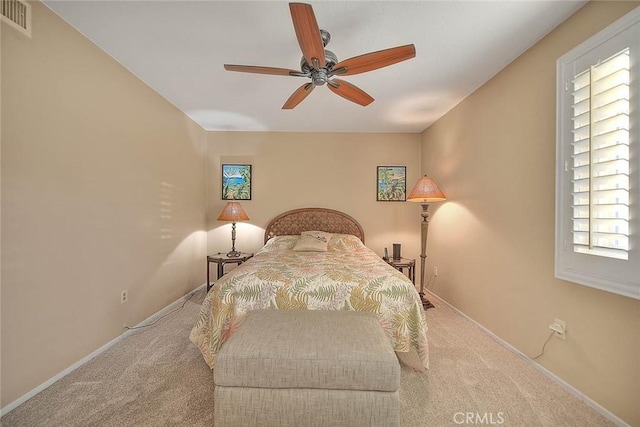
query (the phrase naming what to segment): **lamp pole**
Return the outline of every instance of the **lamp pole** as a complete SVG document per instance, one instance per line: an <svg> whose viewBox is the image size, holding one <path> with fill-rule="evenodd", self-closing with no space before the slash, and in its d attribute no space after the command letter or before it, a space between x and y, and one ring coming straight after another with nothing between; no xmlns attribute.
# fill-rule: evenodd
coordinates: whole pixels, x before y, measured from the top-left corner
<svg viewBox="0 0 640 427"><path fill-rule="evenodd" d="M435 306L428 300L424 298L424 285L425 267L426 257L427 259L426 248L430 213L428 211L429 205L430 204L426 203L421 204L422 208L421 215L423 219L421 223L421 254L420 256L421 260L420 283L420 290L419 294L421 298L424 310Z"/></svg>
<svg viewBox="0 0 640 427"><path fill-rule="evenodd" d="M236 222L232 220L232 247L231 251L226 255L229 257L236 257L240 256L240 252L236 251L235 249L236 229Z"/></svg>

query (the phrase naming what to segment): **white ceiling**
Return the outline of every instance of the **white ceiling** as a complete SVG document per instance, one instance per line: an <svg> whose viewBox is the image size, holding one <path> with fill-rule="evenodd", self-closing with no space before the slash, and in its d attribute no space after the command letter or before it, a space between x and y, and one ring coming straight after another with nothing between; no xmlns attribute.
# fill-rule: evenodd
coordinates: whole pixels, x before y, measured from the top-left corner
<svg viewBox="0 0 640 427"><path fill-rule="evenodd" d="M342 60L365 53L411 43L416 44L416 58L364 74L342 77L376 98L370 106L362 107L337 96L325 87L319 87L293 110L282 110L281 106L298 87L306 82L306 78L228 72L223 69L224 63L298 69L301 55L286 1L69 1L47 0L45 4L142 80L207 130L276 131L411 132L421 132L508 64L583 5L584 1L337 1L313 1L312 5L320 28L330 31L332 39L327 47Z"/></svg>

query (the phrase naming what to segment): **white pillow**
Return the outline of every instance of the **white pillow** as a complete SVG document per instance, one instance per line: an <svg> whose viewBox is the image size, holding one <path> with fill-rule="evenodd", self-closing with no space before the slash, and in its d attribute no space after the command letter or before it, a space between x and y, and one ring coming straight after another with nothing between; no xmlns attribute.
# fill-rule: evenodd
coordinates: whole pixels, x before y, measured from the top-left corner
<svg viewBox="0 0 640 427"><path fill-rule="evenodd" d="M307 251L326 252L328 243L333 233L329 233L320 231L306 231L301 233L301 237L295 245L293 249L295 251Z"/></svg>
<svg viewBox="0 0 640 427"><path fill-rule="evenodd" d="M293 249L295 245L301 237L298 235L284 235L282 236L275 236L269 239L266 243L256 254L264 252L269 252L285 250L289 249Z"/></svg>
<svg viewBox="0 0 640 427"><path fill-rule="evenodd" d="M364 246L361 240L357 237L353 235L347 234L333 234L328 244L327 250L334 252L355 252L361 250Z"/></svg>

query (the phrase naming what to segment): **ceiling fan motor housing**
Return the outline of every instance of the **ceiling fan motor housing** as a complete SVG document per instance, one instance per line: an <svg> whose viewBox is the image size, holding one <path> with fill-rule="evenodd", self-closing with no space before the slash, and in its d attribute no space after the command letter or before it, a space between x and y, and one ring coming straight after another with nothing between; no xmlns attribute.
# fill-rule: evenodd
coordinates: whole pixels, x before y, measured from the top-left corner
<svg viewBox="0 0 640 427"><path fill-rule="evenodd" d="M306 74L310 74L314 85L319 86L323 85L328 82L329 77L328 73L338 61L337 57L334 53L330 51L325 49L325 66L314 70L313 66L308 63L303 56L300 63L301 71Z"/></svg>

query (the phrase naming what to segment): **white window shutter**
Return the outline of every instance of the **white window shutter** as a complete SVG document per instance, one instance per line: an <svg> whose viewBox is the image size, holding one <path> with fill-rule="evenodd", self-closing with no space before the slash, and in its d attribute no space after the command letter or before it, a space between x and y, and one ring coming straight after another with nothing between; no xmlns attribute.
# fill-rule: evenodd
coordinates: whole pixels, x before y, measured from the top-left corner
<svg viewBox="0 0 640 427"><path fill-rule="evenodd" d="M629 240L629 151L630 115L630 57L628 48L575 76L573 80L573 152L572 156L573 184L573 248L576 252L628 260Z"/></svg>
<svg viewBox="0 0 640 427"><path fill-rule="evenodd" d="M556 235L556 277L605 290L640 299L640 7L558 59L557 108Z"/></svg>

